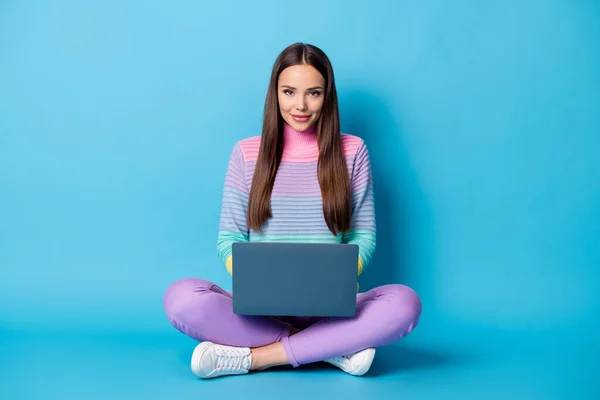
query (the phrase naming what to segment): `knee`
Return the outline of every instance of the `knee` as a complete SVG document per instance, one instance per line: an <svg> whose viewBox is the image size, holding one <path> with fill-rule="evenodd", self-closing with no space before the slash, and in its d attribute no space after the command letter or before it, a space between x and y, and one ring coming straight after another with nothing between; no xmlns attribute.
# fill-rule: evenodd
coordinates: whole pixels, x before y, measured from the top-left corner
<svg viewBox="0 0 600 400"><path fill-rule="evenodd" d="M417 325L421 315L422 307L422 303L417 293L411 288L407 286L398 284L387 285L383 294L389 304L390 328L397 332L400 337L407 336Z"/></svg>
<svg viewBox="0 0 600 400"><path fill-rule="evenodd" d="M213 285L212 283L202 279L192 278L185 278L176 281L169 285L164 294L163 299L163 305L165 312L170 320L174 320L179 316L186 313L189 308L195 303L198 295L203 292L209 291Z"/></svg>

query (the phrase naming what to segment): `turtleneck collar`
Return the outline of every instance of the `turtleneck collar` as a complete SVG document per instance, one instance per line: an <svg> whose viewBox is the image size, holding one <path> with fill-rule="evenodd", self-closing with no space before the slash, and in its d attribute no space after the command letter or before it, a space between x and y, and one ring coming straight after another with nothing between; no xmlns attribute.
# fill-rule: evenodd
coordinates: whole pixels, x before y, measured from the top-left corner
<svg viewBox="0 0 600 400"><path fill-rule="evenodd" d="M313 149L318 148L318 143L316 129L316 123L304 131L297 131L288 124L284 122L283 133L284 143L284 147L286 150L294 152L299 151L301 152Z"/></svg>

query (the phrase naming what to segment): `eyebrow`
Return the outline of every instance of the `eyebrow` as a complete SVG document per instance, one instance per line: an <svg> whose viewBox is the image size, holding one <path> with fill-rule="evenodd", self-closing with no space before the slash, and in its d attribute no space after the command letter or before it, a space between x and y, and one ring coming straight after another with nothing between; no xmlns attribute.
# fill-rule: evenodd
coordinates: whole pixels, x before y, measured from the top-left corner
<svg viewBox="0 0 600 400"><path fill-rule="evenodd" d="M316 86L306 89L310 91L310 90L319 89L323 90L323 87L319 86ZM287 85L282 85L281 87L287 88L295 90L297 90L297 88Z"/></svg>

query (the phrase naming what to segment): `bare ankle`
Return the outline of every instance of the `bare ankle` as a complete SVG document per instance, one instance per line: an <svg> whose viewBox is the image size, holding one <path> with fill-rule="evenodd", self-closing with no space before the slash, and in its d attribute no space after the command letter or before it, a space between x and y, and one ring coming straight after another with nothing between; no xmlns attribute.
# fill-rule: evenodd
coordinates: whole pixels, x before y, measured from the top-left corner
<svg viewBox="0 0 600 400"><path fill-rule="evenodd" d="M251 363L250 370L255 370L259 371L263 369L264 367L260 364L262 363L260 355L261 355L259 348L254 348L252 349L251 350Z"/></svg>
<svg viewBox="0 0 600 400"><path fill-rule="evenodd" d="M277 342L263 347L251 349L252 360L250 370L254 370L258 371L267 369L276 366L289 364L286 353L281 342Z"/></svg>

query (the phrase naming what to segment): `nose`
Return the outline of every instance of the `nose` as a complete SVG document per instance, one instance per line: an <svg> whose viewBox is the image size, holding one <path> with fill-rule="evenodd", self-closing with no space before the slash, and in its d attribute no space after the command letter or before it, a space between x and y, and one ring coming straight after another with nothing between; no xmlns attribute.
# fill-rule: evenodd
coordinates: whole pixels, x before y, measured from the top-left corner
<svg viewBox="0 0 600 400"><path fill-rule="evenodd" d="M297 104L296 106L297 110L302 111L304 111L306 108L306 102L304 97L302 96L297 96Z"/></svg>

